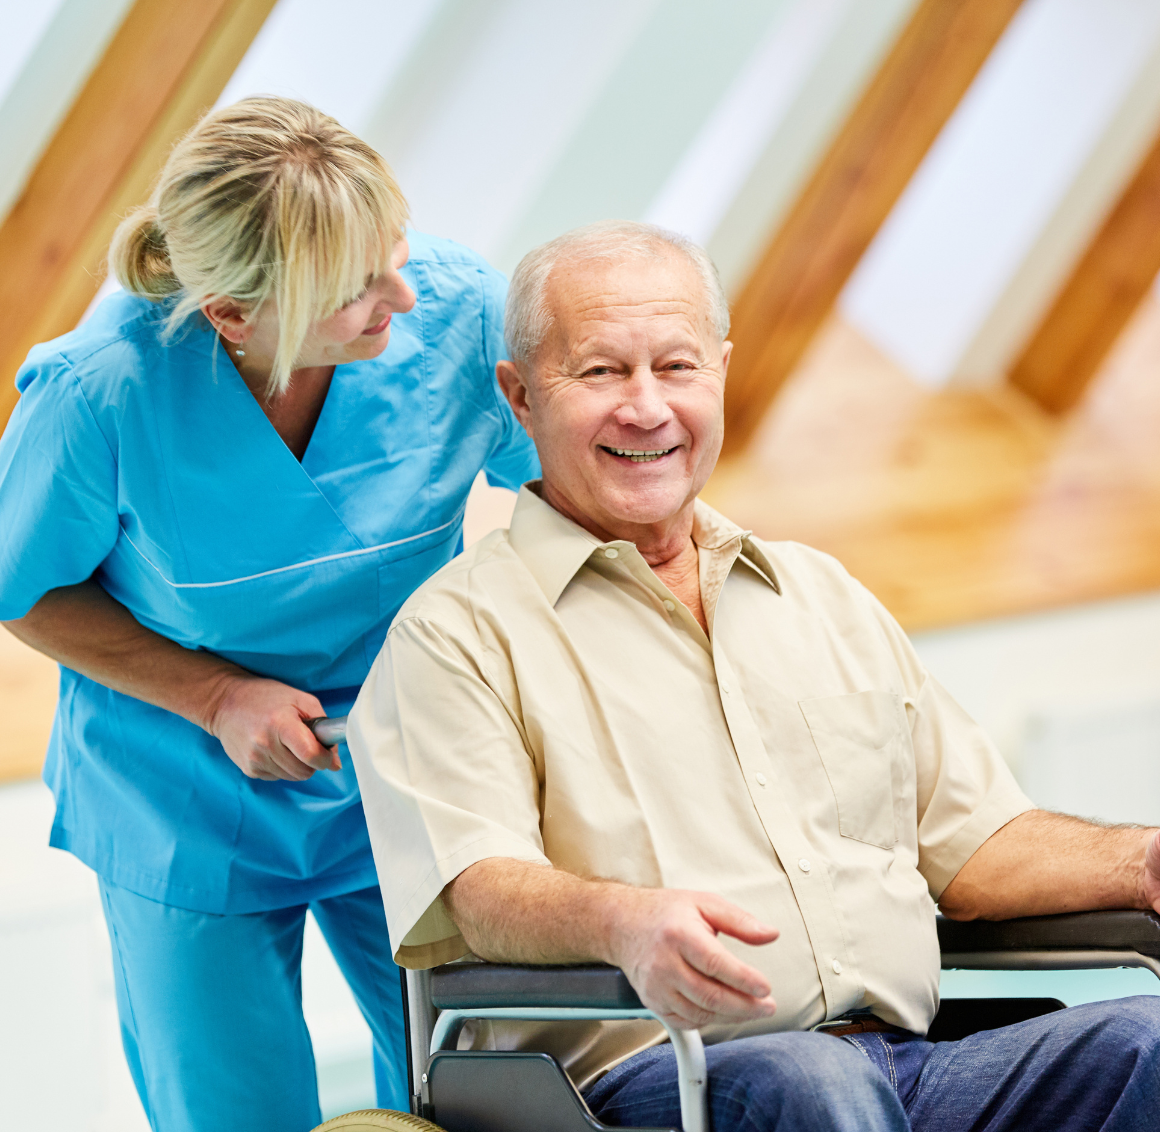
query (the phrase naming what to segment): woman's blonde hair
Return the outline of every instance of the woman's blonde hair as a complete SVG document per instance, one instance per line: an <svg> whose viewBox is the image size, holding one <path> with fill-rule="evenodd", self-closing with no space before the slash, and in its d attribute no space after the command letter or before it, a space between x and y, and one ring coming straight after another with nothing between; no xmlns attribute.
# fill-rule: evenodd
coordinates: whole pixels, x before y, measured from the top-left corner
<svg viewBox="0 0 1160 1132"><path fill-rule="evenodd" d="M280 336L268 393L272 397L288 388L293 365L312 323L330 315L363 293L369 279L384 273L407 220L407 206L388 166L375 151L331 118L305 103L274 97L252 97L207 115L174 147L148 203L125 218L115 232L109 255L110 270L128 291L157 300L175 298L166 329L171 332L206 301L228 296L251 315L272 298L278 308Z"/></svg>

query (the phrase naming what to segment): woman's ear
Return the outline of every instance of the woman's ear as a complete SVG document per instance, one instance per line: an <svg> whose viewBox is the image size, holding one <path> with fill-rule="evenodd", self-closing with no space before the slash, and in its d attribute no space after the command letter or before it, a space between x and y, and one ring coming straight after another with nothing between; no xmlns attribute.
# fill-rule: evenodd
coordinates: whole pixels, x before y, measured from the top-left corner
<svg viewBox="0 0 1160 1132"><path fill-rule="evenodd" d="M227 297L219 297L203 303L200 308L202 312L220 336L228 341L240 344L244 341L248 330L248 325L246 313L238 302Z"/></svg>
<svg viewBox="0 0 1160 1132"><path fill-rule="evenodd" d="M519 367L511 361L502 360L497 363L496 372L497 381L513 412L529 436L534 439L526 380Z"/></svg>

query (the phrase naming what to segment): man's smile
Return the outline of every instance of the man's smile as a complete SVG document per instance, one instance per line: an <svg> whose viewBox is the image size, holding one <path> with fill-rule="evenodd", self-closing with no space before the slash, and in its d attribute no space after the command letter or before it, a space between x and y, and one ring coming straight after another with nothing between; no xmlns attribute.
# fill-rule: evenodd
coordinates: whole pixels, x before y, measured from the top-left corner
<svg viewBox="0 0 1160 1132"><path fill-rule="evenodd" d="M618 457L625 458L635 463L651 462L666 456L676 450L676 446L664 449L654 450L638 450L600 445L601 449L610 454Z"/></svg>

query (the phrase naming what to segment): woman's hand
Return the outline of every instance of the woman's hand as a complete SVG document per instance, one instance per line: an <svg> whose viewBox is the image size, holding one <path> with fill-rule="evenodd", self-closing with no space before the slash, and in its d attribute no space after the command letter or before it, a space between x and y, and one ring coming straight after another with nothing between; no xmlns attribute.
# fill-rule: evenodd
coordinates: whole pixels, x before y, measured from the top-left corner
<svg viewBox="0 0 1160 1132"><path fill-rule="evenodd" d="M268 780L305 780L317 769L341 769L337 751L322 746L303 721L326 714L315 697L274 680L259 677L208 651L186 648L140 625L129 611L92 580L47 592L23 618L3 624L28 645L107 687L178 714L217 737L234 763L248 776Z"/></svg>
<svg viewBox="0 0 1160 1132"><path fill-rule="evenodd" d="M276 681L247 674L223 676L204 728L221 742L227 754L246 776L264 780L306 780L317 770L342 769L336 748L323 747L304 721L326 715L320 702L313 696Z"/></svg>

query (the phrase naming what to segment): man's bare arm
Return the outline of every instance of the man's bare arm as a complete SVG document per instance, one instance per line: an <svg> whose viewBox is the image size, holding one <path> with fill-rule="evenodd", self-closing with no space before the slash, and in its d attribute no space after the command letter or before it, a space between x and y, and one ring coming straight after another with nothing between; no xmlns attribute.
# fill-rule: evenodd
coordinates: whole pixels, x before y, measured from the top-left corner
<svg viewBox="0 0 1160 1132"><path fill-rule="evenodd" d="M1130 827L1105 827L1073 817L1042 811L1031 811L1017 817L990 837L971 857L941 895L939 909L952 920L1001 919L1081 911L1130 908L1160 910L1160 834L1156 830Z"/></svg>
<svg viewBox="0 0 1160 1132"><path fill-rule="evenodd" d="M471 950L482 958L497 962L548 963L607 962L623 970L647 1007L674 1024L688 1028L721 1022L736 1022L771 1015L776 1010L767 978L731 954L716 938L719 931L755 946L773 942L779 933L724 899L711 894L679 890L638 888L614 882L585 880L557 869L504 858L490 858L469 867L443 890L444 903Z"/></svg>

